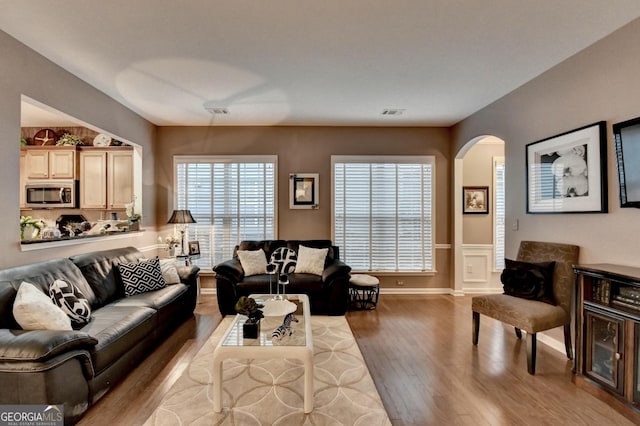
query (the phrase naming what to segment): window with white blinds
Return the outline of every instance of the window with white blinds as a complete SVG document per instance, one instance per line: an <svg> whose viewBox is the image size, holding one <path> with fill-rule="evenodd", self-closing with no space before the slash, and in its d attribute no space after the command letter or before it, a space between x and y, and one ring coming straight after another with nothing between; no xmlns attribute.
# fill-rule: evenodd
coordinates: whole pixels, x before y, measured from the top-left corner
<svg viewBox="0 0 640 426"><path fill-rule="evenodd" d="M434 196L435 161L433 156L385 156L381 157L341 156L332 156L333 184L333 241L341 248L341 256L355 271L400 272L425 272L434 270Z"/></svg>
<svg viewBox="0 0 640 426"><path fill-rule="evenodd" d="M494 165L493 169L494 179L494 255L495 264L494 267L496 271L504 270L505 244L505 166L504 157L494 157Z"/></svg>
<svg viewBox="0 0 640 426"><path fill-rule="evenodd" d="M277 156L175 156L174 161L176 197L174 209L189 209L197 223L189 225L188 240L199 240L201 253L200 258L195 261L200 267L209 267L232 257L234 246L242 240L276 239L276 176Z"/></svg>

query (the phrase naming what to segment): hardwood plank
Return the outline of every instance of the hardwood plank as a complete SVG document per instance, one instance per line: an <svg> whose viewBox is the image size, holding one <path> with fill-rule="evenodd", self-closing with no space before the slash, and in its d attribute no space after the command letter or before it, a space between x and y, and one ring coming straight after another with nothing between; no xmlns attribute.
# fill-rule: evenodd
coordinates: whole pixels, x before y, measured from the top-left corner
<svg viewBox="0 0 640 426"><path fill-rule="evenodd" d="M457 297L445 295L382 295L376 311L348 311L347 318L393 425L529 425L533 424L628 425L633 424L608 404L572 383L572 362L567 360L565 355L539 343L535 377L527 374L525 341L516 339L513 328L481 315L478 347L472 345L471 296ZM163 396L184 370L221 320L214 295L204 295L193 319L182 325L138 367L96 404L81 421L80 425L141 425L159 404Z"/></svg>

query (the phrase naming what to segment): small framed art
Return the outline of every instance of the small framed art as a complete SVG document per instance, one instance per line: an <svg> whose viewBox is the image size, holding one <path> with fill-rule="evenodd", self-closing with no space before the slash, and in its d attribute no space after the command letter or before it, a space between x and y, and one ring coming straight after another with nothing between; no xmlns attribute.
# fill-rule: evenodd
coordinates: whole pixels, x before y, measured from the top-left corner
<svg viewBox="0 0 640 426"><path fill-rule="evenodd" d="M463 189L463 214L488 214L489 210L489 190L488 186L465 186Z"/></svg>
<svg viewBox="0 0 640 426"><path fill-rule="evenodd" d="M317 209L319 204L319 174L310 173L289 174L290 185L289 196L289 209Z"/></svg>

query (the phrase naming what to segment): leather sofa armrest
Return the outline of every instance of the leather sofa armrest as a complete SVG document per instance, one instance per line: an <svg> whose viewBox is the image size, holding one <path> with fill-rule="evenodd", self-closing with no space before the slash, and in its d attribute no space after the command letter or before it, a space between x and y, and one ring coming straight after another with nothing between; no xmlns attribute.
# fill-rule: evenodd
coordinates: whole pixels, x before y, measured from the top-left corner
<svg viewBox="0 0 640 426"><path fill-rule="evenodd" d="M217 276L225 277L224 278L234 284L241 282L244 276L244 271L238 258L234 258L214 266L213 269Z"/></svg>
<svg viewBox="0 0 640 426"><path fill-rule="evenodd" d="M323 282L327 283L335 280L335 279L343 277L348 279L351 269L348 265L343 262L339 260L335 260L326 266L323 272L322 278Z"/></svg>
<svg viewBox="0 0 640 426"><path fill-rule="evenodd" d="M79 350L89 350L95 346L98 342L95 338L86 333L78 331L38 330L26 331L28 330L18 330L0 329L0 361L10 361L41 362L55 357L64 353Z"/></svg>
<svg viewBox="0 0 640 426"><path fill-rule="evenodd" d="M179 266L176 268L181 282L190 285L197 285L197 280L199 273L200 267L192 264L187 266Z"/></svg>

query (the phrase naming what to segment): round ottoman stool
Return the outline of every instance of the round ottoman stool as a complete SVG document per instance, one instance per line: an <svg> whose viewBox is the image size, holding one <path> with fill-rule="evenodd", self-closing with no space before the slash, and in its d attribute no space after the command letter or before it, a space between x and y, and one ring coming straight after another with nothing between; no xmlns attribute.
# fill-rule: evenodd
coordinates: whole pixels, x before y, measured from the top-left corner
<svg viewBox="0 0 640 426"><path fill-rule="evenodd" d="M352 309L359 310L371 310L376 308L379 295L379 279L373 276L364 274L355 274L351 276L349 284L350 306Z"/></svg>

